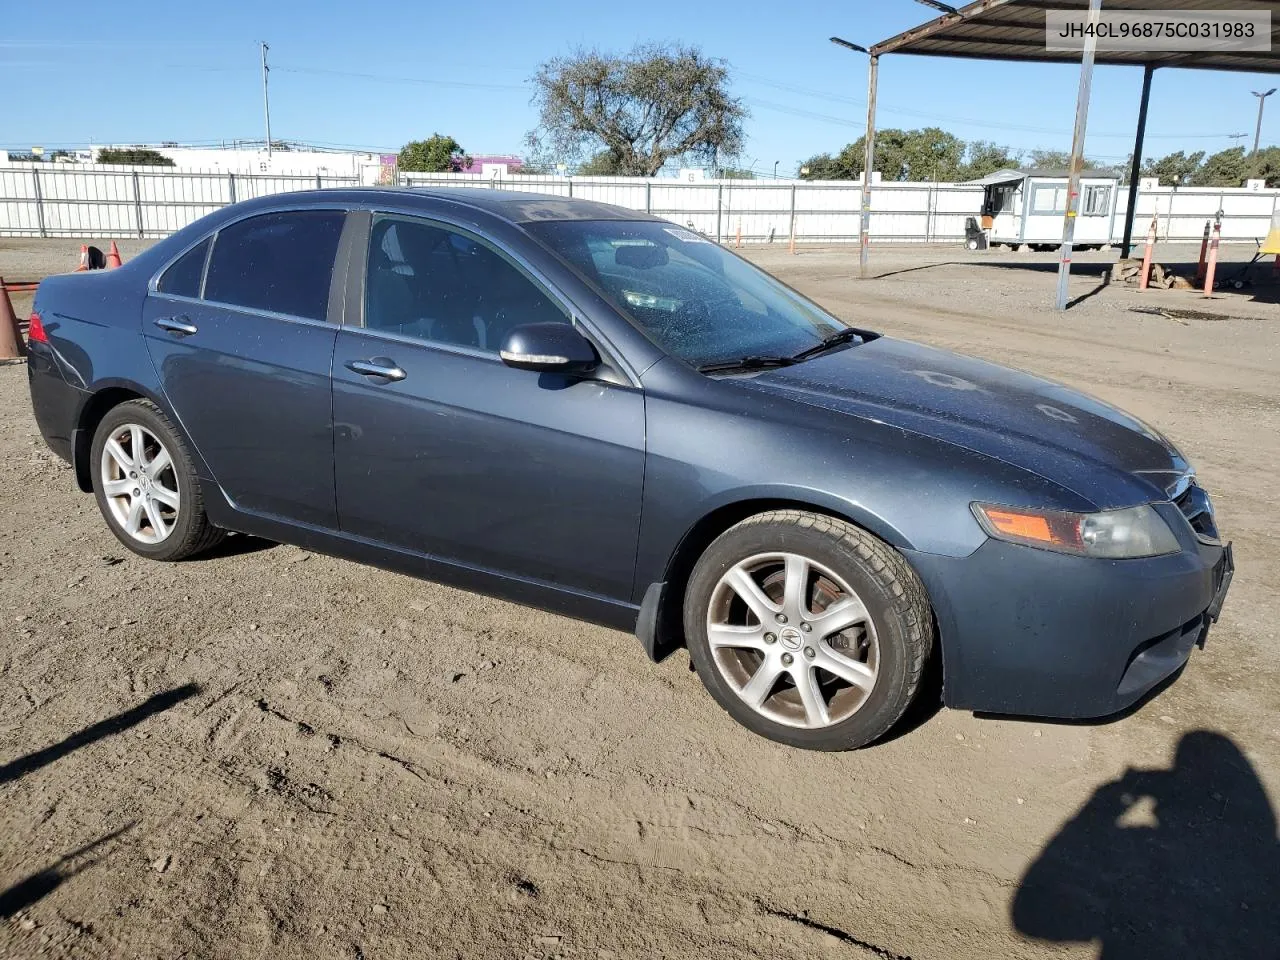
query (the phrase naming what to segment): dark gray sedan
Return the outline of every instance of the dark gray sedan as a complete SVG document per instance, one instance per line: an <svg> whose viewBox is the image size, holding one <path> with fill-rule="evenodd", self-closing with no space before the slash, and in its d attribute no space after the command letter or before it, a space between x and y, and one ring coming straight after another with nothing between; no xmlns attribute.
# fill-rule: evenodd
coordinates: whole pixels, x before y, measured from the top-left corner
<svg viewBox="0 0 1280 960"><path fill-rule="evenodd" d="M851 326L697 233L629 210L554 197L483 190L353 190L297 193L236 204L194 223L115 271L52 277L39 285L31 324L29 373L34 412L49 446L73 463L80 488L94 493L111 532L138 555L173 562L204 551L230 530L291 543L633 631L654 660L684 644L709 692L747 728L782 742L815 750L857 747L885 734L919 693L928 663L939 660L946 704L980 711L1090 718L1120 711L1178 672L1219 614L1233 568L1208 499L1180 452L1161 434L1108 405L1039 378Z"/></svg>

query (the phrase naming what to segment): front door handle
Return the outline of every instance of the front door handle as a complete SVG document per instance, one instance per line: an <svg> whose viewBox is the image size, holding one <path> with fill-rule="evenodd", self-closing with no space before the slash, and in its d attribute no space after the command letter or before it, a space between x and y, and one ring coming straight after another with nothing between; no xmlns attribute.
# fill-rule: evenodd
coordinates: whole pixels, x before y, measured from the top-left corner
<svg viewBox="0 0 1280 960"><path fill-rule="evenodd" d="M405 379L407 375L405 371L388 358L376 357L368 361L349 361L344 365L354 372L369 377L374 377L392 381L400 381Z"/></svg>
<svg viewBox="0 0 1280 960"><path fill-rule="evenodd" d="M172 317L154 319L154 324L161 329L183 336L189 336L197 333L199 329L184 316Z"/></svg>

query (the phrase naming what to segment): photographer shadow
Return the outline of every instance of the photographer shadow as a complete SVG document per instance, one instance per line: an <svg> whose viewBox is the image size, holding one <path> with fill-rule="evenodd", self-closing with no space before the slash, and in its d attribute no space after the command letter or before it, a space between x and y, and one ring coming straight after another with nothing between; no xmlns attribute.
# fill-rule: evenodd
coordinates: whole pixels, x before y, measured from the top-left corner
<svg viewBox="0 0 1280 960"><path fill-rule="evenodd" d="M1098 789L1078 814L1062 827L1022 878L1011 909L1015 928L1027 937L1054 942L1101 942L1100 960L1232 957L1280 957L1280 854L1275 813L1251 765L1231 739L1215 732L1193 731L1180 740L1172 770L1128 770L1121 778Z"/></svg>

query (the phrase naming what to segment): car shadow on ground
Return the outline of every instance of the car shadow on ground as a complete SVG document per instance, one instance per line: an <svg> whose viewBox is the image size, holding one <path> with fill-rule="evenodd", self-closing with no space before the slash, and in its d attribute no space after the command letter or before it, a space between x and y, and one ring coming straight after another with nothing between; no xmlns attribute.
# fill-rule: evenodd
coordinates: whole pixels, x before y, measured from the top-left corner
<svg viewBox="0 0 1280 960"><path fill-rule="evenodd" d="M229 532L226 537L213 547L201 553L194 559L201 561L232 557L256 552L279 546L276 542L260 538L252 535L233 532Z"/></svg>
<svg viewBox="0 0 1280 960"><path fill-rule="evenodd" d="M1277 840L1277 818L1261 782L1239 747L1224 734L1202 730L1183 735L1171 769L1129 769L1118 779L1097 789L1081 810L1056 833L1021 879L1011 910L1014 927L1026 937L1057 943L1098 942L1101 960L1160 960L1176 957L1276 957L1280 937L1280 844Z"/></svg>

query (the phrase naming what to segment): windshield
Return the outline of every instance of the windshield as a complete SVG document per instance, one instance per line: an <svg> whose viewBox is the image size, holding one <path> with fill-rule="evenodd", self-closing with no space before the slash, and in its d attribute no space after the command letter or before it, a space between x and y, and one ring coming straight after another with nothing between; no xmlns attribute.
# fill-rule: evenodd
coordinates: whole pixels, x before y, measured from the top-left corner
<svg viewBox="0 0 1280 960"><path fill-rule="evenodd" d="M527 224L527 228L606 293L616 306L668 352L697 366L735 360L747 356L794 356L848 326L760 270L698 234L675 225L657 221L544 221Z"/></svg>

